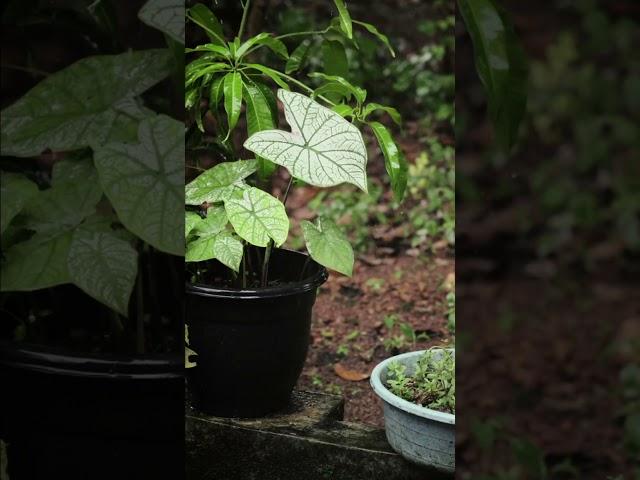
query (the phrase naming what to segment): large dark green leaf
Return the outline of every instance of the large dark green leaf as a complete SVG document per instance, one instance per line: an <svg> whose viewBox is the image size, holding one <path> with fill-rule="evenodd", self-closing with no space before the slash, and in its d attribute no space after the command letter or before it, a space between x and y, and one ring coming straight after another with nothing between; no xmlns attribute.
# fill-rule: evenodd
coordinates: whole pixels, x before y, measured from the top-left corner
<svg viewBox="0 0 640 480"><path fill-rule="evenodd" d="M370 122L369 124L373 131L376 137L385 159L385 166L390 179L395 199L399 202L403 199L407 183L407 177L408 165L405 157L395 143L390 133L385 126L378 122Z"/></svg>
<svg viewBox="0 0 640 480"><path fill-rule="evenodd" d="M177 41L183 44L185 43L185 23L184 19L185 15L185 8L183 0L148 0L139 12L138 15L141 21L165 33Z"/></svg>
<svg viewBox="0 0 640 480"><path fill-rule="evenodd" d="M327 40L322 44L322 48L324 71L326 75L333 75L347 78L349 69L348 61L344 47L339 41Z"/></svg>
<svg viewBox="0 0 640 480"><path fill-rule="evenodd" d="M167 50L144 50L116 55L95 56L83 59L48 77L32 89L22 98L2 111L0 123L1 153L5 155L24 157L37 155L47 149L55 151L68 151L102 143L110 139L126 137L126 131L136 126L138 120L149 114L133 101L133 97L143 92L167 76L170 71L172 59Z"/></svg>
<svg viewBox="0 0 640 480"><path fill-rule="evenodd" d="M47 149L55 151L72 150L98 144L113 138L127 138L128 130L149 113L138 106L132 99L170 74L171 58L167 50L143 50L115 55L106 55L85 58L43 80L18 101L3 110L0 122L1 151L3 155L26 157L37 155Z"/></svg>
<svg viewBox="0 0 640 480"><path fill-rule="evenodd" d="M506 15L493 0L459 0L458 4L474 46L476 68L487 93L490 116L493 122L498 142L509 149L515 142L520 124L526 109L526 85L527 73L525 57L511 24Z"/></svg>
<svg viewBox="0 0 640 480"><path fill-rule="evenodd" d="M159 250L177 255L184 254L183 219L184 197L184 127L182 123L163 115L159 115L144 120L140 125L137 143L108 143L95 152L95 163L99 173L101 185L114 207L121 222L134 234Z"/></svg>

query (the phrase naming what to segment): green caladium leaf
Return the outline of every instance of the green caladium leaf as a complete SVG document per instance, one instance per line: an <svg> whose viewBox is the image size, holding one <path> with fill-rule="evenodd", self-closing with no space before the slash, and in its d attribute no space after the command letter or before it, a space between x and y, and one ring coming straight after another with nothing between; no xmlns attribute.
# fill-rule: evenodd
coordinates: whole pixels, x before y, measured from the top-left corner
<svg viewBox="0 0 640 480"><path fill-rule="evenodd" d="M68 254L67 262L69 275L73 283L79 287L86 293L124 316L128 316L128 305L137 275L137 252L129 243L110 233L96 232L81 228L74 231Z"/></svg>
<svg viewBox="0 0 640 480"><path fill-rule="evenodd" d="M1 291L32 291L67 283L71 281L67 265L67 259L72 237L71 231L64 231L56 235L49 235L37 234L26 241L18 243L7 250L5 254L5 260L1 266L0 275L2 279L0 286Z"/></svg>
<svg viewBox="0 0 640 480"><path fill-rule="evenodd" d="M348 276L352 275L354 260L354 254L351 246L346 236L342 233L334 222L324 217L320 217L315 225L308 221L301 222L301 225L307 248L311 257L317 262L326 267L344 274Z"/></svg>
<svg viewBox="0 0 640 480"><path fill-rule="evenodd" d="M264 90L251 83L245 83L244 88L245 102L247 106L246 113L248 134L251 135L257 132L265 130L273 129L277 126L274 121L274 116L271 110L270 101ZM258 172L261 179L269 178L276 168L276 165L269 161L258 156L256 159L258 162Z"/></svg>
<svg viewBox="0 0 640 480"><path fill-rule="evenodd" d="M242 99L243 83L241 74L238 72L232 72L227 74L224 78L223 91L224 89L224 106L227 113L229 132L234 129L238 121L240 115L242 104Z"/></svg>
<svg viewBox="0 0 640 480"><path fill-rule="evenodd" d="M458 4L465 24L472 40L474 49L476 69L487 93L490 115L500 144L508 149L514 144L520 123L526 111L526 88L527 70L525 56L509 19L493 0L459 0Z"/></svg>
<svg viewBox="0 0 640 480"><path fill-rule="evenodd" d="M352 21L348 11L344 2L344 0L333 0L338 10L340 22L340 27L341 29L349 39L353 39L352 26Z"/></svg>
<svg viewBox="0 0 640 480"><path fill-rule="evenodd" d="M185 43L185 8L183 0L148 0L139 12L137 17L144 23L165 33L175 40L183 44Z"/></svg>
<svg viewBox="0 0 640 480"><path fill-rule="evenodd" d="M182 236L183 187L184 183L184 124L164 115L159 115L145 120L140 123L137 143L108 143L95 151L95 162L103 189L114 207L122 224L134 234L159 250L177 255L184 254L184 240Z"/></svg>
<svg viewBox="0 0 640 480"><path fill-rule="evenodd" d="M206 218L202 219L194 226L193 233L200 236L211 235L215 235L224 230L228 222L226 211L222 205L216 205L208 209Z"/></svg>
<svg viewBox="0 0 640 480"><path fill-rule="evenodd" d="M327 187L345 183L352 183L367 192L366 174L367 152L360 131L337 113L300 94L280 89L277 95L284 105L286 119L293 131L269 130L253 134L244 144L245 148L271 161L288 169L291 175L309 184L321 187Z"/></svg>
<svg viewBox="0 0 640 480"><path fill-rule="evenodd" d="M55 163L52 173L52 184L50 188L38 192L24 207L25 221L25 226L42 234L54 234L74 228L84 219L94 213L96 205L102 197L103 193L98 180L98 174L89 158L80 158L73 160L63 160Z"/></svg>
<svg viewBox="0 0 640 480"><path fill-rule="evenodd" d="M246 241L257 246L266 247L271 239L277 247L282 245L287 239L289 228L289 222L284 205L274 197L267 193L254 187L251 187L225 201L224 205L230 222L237 234Z"/></svg>
<svg viewBox="0 0 640 480"><path fill-rule="evenodd" d="M196 224L200 222L202 218L198 213L190 211L185 211L185 238L188 238Z"/></svg>
<svg viewBox="0 0 640 480"><path fill-rule="evenodd" d="M385 167L390 179L395 198L399 203L404 197L408 176L408 165L405 157L395 143L392 136L385 126L378 122L370 122L369 125L374 133L385 158Z"/></svg>
<svg viewBox="0 0 640 480"><path fill-rule="evenodd" d="M222 163L204 172L197 177L185 187L185 203L189 205L200 205L205 202L212 203L220 202L230 197L234 191L245 188L243 180L255 172L257 168L257 160L238 160L240 161Z"/></svg>
<svg viewBox="0 0 640 480"><path fill-rule="evenodd" d="M120 54L89 57L81 60L43 80L19 100L2 111L0 121L1 155L24 157L37 155L47 149L55 151L67 151L100 144L114 137L122 138L122 132L142 118L143 111L132 99L160 81L170 73L172 58L167 50L145 50Z"/></svg>
<svg viewBox="0 0 640 480"><path fill-rule="evenodd" d="M216 259L238 273L243 254L243 244L235 235L228 231L224 230L214 235L209 235L201 237L191 242L187 246L185 261L190 262L202 261Z"/></svg>
<svg viewBox="0 0 640 480"><path fill-rule="evenodd" d="M38 193L38 188L36 184L21 174L3 172L0 176L0 234L3 234L15 216L19 214L27 203Z"/></svg>

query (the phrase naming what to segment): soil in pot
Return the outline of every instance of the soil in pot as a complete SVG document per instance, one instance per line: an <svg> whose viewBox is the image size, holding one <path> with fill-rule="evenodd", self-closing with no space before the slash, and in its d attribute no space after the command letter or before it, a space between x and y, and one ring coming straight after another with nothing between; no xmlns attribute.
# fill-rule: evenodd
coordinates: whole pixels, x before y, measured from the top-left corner
<svg viewBox="0 0 640 480"><path fill-rule="evenodd" d="M317 288L326 281L328 275L325 269L302 253L276 248L272 253L269 277L271 281L267 288L235 289L202 284L186 284L186 320L189 326L190 346L197 354L195 358L196 366L188 370L188 379L195 406L203 412L222 417L259 417L286 407L305 361L309 345L312 308L315 301ZM212 278L223 275L221 265L208 264ZM300 281L302 270L306 272Z"/></svg>

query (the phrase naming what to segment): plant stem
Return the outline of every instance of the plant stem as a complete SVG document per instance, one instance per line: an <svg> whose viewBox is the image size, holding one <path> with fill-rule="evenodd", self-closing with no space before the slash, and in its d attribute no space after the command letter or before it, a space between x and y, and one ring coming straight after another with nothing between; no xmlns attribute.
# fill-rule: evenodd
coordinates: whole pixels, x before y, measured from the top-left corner
<svg viewBox="0 0 640 480"><path fill-rule="evenodd" d="M246 0L246 2L244 6L241 22L237 36L241 39L245 26L246 20L248 13L251 1L252 0Z"/></svg>
<svg viewBox="0 0 640 480"><path fill-rule="evenodd" d="M289 194L294 178L295 177L291 176L287 185L284 195L282 203L286 206L286 204Z"/></svg>
<svg viewBox="0 0 640 480"><path fill-rule="evenodd" d="M137 311L136 334L136 350L138 354L143 354L145 351L145 343L144 316L144 303L143 274L140 268L136 287L137 299Z"/></svg>
<svg viewBox="0 0 640 480"><path fill-rule="evenodd" d="M266 248L265 253L262 270L262 276L261 285L263 288L267 286L268 279L269 263L272 248L273 248L274 243L272 239Z"/></svg>
<svg viewBox="0 0 640 480"><path fill-rule="evenodd" d="M309 36L314 35L327 33L329 31L330 27L324 30L310 31L294 32L277 36L275 38L279 39L288 38L296 36L311 35Z"/></svg>

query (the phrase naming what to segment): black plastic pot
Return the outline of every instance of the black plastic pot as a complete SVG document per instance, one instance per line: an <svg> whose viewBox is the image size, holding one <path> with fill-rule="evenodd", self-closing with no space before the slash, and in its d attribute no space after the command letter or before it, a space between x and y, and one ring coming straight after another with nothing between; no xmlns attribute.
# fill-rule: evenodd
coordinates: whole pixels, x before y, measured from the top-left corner
<svg viewBox="0 0 640 480"><path fill-rule="evenodd" d="M189 326L190 346L197 354L195 367L188 369L188 382L196 408L206 413L223 417L259 417L285 408L303 367L309 345L312 308L315 302L317 289L328 277L327 270L311 260L306 266L307 254L277 248L272 254L269 278L279 280L282 285L253 290L234 290L198 284L186 285L186 321ZM299 280L303 267L307 273L304 280Z"/></svg>
<svg viewBox="0 0 640 480"><path fill-rule="evenodd" d="M148 478L175 479L184 476L184 425L182 417L184 397L184 364L181 355L147 357L69 355L42 347L21 345L2 341L0 345L0 382L2 386L0 420L0 436L8 445L9 476L11 480L64 478L69 479L133 479Z"/></svg>

